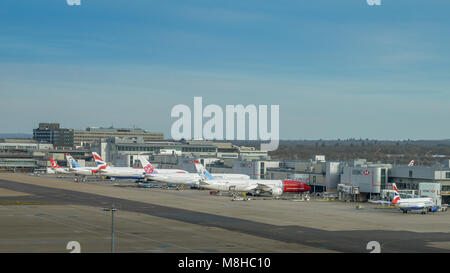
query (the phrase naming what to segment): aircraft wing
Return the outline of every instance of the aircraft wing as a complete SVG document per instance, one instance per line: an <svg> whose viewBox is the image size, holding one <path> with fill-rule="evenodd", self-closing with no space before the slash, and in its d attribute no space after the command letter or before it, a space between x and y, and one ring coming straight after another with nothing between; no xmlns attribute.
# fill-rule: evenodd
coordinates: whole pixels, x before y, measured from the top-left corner
<svg viewBox="0 0 450 273"><path fill-rule="evenodd" d="M257 184L254 190L259 190L268 192L272 192L273 189L271 189L273 188L265 184L261 183L257 183Z"/></svg>
<svg viewBox="0 0 450 273"><path fill-rule="evenodd" d="M211 184L202 180L200 180L199 184L200 186L204 185L202 186L209 185Z"/></svg>

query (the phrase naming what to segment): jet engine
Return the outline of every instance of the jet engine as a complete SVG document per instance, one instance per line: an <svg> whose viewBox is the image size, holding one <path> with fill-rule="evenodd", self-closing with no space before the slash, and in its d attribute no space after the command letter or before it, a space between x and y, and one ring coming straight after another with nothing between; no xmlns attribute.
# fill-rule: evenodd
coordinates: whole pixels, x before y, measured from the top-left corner
<svg viewBox="0 0 450 273"><path fill-rule="evenodd" d="M272 189L272 195L275 196L281 196L283 193L283 189L278 187L276 187Z"/></svg>

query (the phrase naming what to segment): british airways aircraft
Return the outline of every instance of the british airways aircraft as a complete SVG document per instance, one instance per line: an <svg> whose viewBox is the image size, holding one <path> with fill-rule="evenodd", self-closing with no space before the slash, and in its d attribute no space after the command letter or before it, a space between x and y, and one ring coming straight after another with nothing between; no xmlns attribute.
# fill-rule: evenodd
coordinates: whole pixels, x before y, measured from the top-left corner
<svg viewBox="0 0 450 273"><path fill-rule="evenodd" d="M187 173L183 170L173 169L155 169L150 163L143 165L143 168L123 167L112 167L107 164L97 153L93 152L93 156L98 166L100 166L97 171L101 175L108 176L108 177L120 179L133 179L140 180L144 179L146 175L154 173L163 172L170 172L168 173L180 172Z"/></svg>
<svg viewBox="0 0 450 273"><path fill-rule="evenodd" d="M76 160L69 154L67 152L65 155L69 168L69 172L70 172L76 175L85 176L90 176L98 174L97 170L101 167L105 165L106 165L106 163L100 164L96 167L80 167Z"/></svg>
<svg viewBox="0 0 450 273"><path fill-rule="evenodd" d="M403 211L403 213L406 213L411 210L421 211L422 215L428 212L429 211L433 211L437 208L435 206L432 198L413 198L401 199L399 192L395 183L393 185L394 192L394 198L392 202L392 204L399 208L399 209Z"/></svg>

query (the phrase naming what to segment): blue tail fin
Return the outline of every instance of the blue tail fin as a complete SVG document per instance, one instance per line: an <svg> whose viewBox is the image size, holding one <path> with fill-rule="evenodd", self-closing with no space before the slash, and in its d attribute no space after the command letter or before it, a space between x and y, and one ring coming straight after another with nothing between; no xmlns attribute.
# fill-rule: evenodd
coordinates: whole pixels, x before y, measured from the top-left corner
<svg viewBox="0 0 450 273"><path fill-rule="evenodd" d="M210 180L214 180L214 178L212 176L203 166L198 160L195 160L194 162L198 173L200 174L198 175L203 175L207 177Z"/></svg>

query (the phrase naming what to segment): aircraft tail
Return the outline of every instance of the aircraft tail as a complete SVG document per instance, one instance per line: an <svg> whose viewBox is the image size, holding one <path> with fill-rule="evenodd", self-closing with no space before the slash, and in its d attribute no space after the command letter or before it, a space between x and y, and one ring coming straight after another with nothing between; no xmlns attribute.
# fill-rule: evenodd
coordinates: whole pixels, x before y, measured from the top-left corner
<svg viewBox="0 0 450 273"><path fill-rule="evenodd" d="M71 169L72 168L80 168L79 164L77 162L70 154L66 153L65 155L66 155L67 162Z"/></svg>
<svg viewBox="0 0 450 273"><path fill-rule="evenodd" d="M138 156L138 158L142 165L146 174L153 174L157 173L157 171L149 161L143 156Z"/></svg>
<svg viewBox="0 0 450 273"><path fill-rule="evenodd" d="M392 200L392 204L396 205L401 199L400 196L398 189L395 183L392 184L392 185L395 192L394 193L394 199Z"/></svg>
<svg viewBox="0 0 450 273"><path fill-rule="evenodd" d="M94 173L96 173L104 171L110 168L109 166L96 152L92 152L93 157L95 161L98 166L98 169L91 171Z"/></svg>
<svg viewBox="0 0 450 273"><path fill-rule="evenodd" d="M51 156L50 159L52 169L59 168L61 167L57 164L57 163Z"/></svg>
<svg viewBox="0 0 450 273"><path fill-rule="evenodd" d="M93 152L92 153L93 157L97 165L106 165L106 162L97 154L99 153Z"/></svg>
<svg viewBox="0 0 450 273"><path fill-rule="evenodd" d="M214 178L212 176L201 163L197 160L195 160L194 163L195 163L195 167L199 175L206 180L214 180Z"/></svg>

